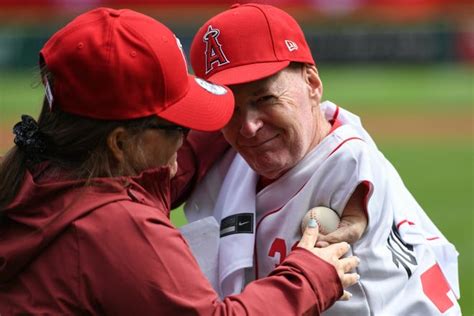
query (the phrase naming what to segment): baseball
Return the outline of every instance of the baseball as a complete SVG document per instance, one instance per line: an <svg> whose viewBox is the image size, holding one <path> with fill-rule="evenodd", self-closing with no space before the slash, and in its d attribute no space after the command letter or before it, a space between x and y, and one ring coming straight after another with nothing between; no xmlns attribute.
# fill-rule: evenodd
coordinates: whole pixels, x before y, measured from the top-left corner
<svg viewBox="0 0 474 316"><path fill-rule="evenodd" d="M328 234L334 231L338 228L340 220L339 216L338 216L337 212L327 207L319 206L320 207L315 207L309 210L305 215L302 220L301 225L301 230L303 233L308 223L311 218L315 219L319 227L319 231L323 234Z"/></svg>

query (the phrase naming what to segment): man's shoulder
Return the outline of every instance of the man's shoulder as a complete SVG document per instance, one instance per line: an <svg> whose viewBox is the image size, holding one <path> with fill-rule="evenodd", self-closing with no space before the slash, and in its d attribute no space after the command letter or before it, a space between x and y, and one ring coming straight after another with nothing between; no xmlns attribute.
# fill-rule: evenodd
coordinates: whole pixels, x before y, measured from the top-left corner
<svg viewBox="0 0 474 316"><path fill-rule="evenodd" d="M359 157L368 157L373 154L377 151L371 144L367 142L364 135L355 127L351 125L344 124L333 132L329 137L333 137L333 148L330 153L328 157L335 156L342 157L340 156Z"/></svg>

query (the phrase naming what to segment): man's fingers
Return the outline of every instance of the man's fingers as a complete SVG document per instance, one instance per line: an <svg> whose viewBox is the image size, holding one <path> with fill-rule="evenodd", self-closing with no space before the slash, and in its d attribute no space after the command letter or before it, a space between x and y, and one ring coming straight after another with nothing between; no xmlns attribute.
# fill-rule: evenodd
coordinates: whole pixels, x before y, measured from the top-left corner
<svg viewBox="0 0 474 316"><path fill-rule="evenodd" d="M357 241L360 237L360 235L364 232L360 230L360 225L353 225L351 226L346 226L340 227L336 230L330 234L324 235L319 236L319 241L323 241L327 242L331 244L340 242L345 241L349 243L353 243Z"/></svg>
<svg viewBox="0 0 474 316"><path fill-rule="evenodd" d="M338 258L342 257L343 255L347 253L347 252L350 248L350 245L346 242L342 242L334 244L328 246L327 249L331 249L331 251L333 251L335 256Z"/></svg>
<svg viewBox="0 0 474 316"><path fill-rule="evenodd" d="M298 245L300 247L308 249L313 249L315 245L318 238L319 232L319 228L317 223L314 219L310 219L301 239Z"/></svg>

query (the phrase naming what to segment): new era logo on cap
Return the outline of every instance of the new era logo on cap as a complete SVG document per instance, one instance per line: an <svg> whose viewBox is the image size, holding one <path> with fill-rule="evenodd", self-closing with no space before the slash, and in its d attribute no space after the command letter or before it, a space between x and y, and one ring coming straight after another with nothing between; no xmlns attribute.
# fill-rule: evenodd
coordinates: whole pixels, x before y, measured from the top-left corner
<svg viewBox="0 0 474 316"><path fill-rule="evenodd" d="M298 49L298 45L294 42L290 40L285 40L285 43L287 47L290 52Z"/></svg>

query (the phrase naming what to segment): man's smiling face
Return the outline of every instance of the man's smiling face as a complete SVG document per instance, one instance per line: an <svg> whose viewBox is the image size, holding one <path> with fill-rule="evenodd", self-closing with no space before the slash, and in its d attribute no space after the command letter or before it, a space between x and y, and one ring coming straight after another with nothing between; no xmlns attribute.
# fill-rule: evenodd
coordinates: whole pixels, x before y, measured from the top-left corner
<svg viewBox="0 0 474 316"><path fill-rule="evenodd" d="M311 99L310 94L313 88L305 77L307 75L303 67L289 67L272 76L253 82L231 86L235 99L235 111L231 120L222 130L226 139L242 156L257 173L267 178L275 179L294 166L313 148L314 138L317 131L317 121L314 116L315 103L319 104L319 100Z"/></svg>

